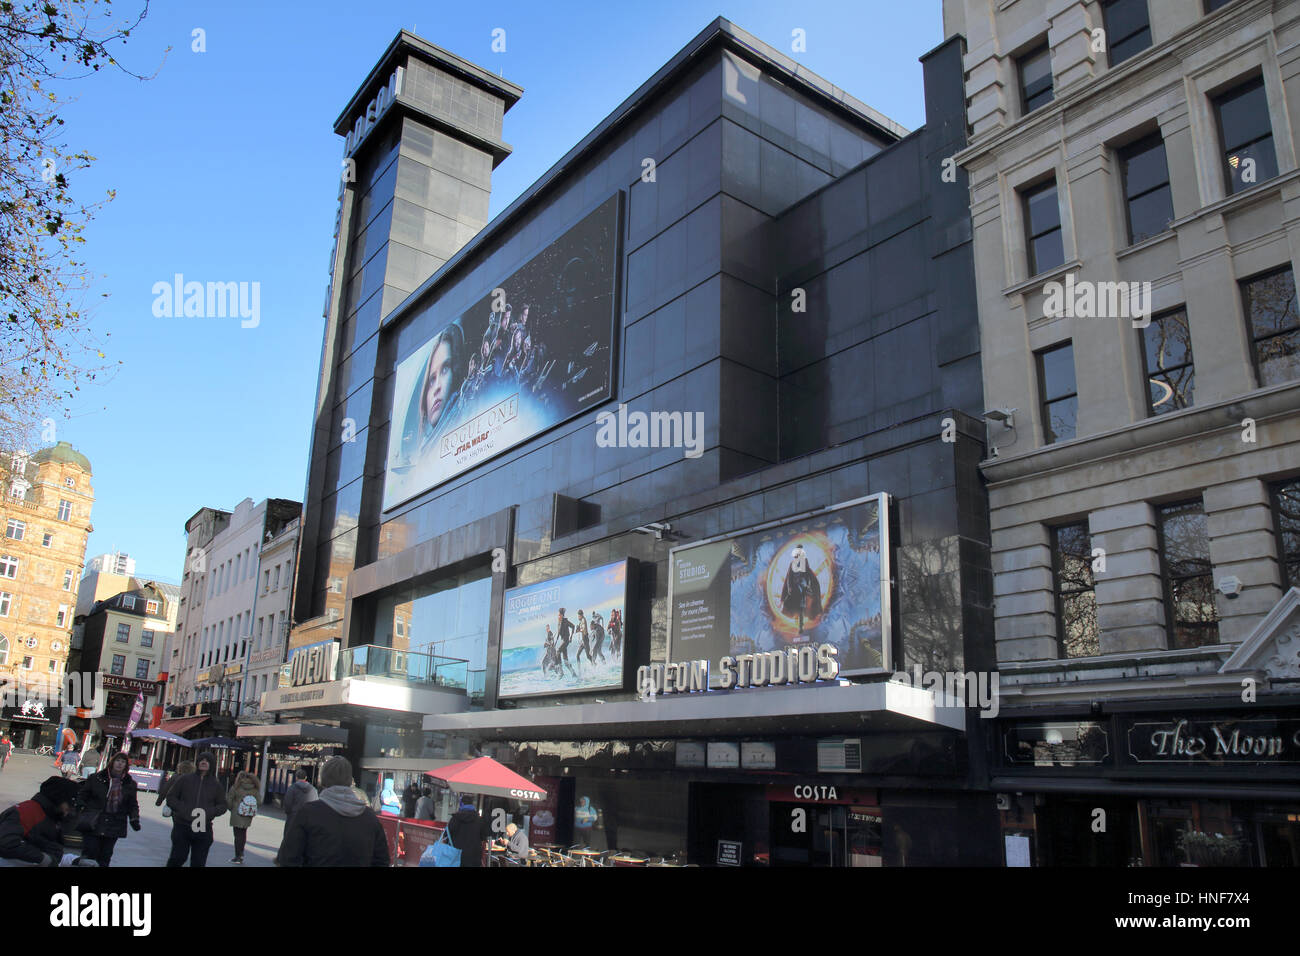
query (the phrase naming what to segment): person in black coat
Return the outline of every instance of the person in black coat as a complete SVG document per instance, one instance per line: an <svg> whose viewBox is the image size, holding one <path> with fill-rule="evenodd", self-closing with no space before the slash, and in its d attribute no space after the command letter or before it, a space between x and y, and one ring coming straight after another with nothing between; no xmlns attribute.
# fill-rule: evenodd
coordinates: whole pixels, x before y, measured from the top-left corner
<svg viewBox="0 0 1300 956"><path fill-rule="evenodd" d="M485 823L471 801L462 797L458 811L450 817L447 829L448 838L454 847L461 850L460 867L482 867L482 845L489 837Z"/></svg>
<svg viewBox="0 0 1300 956"><path fill-rule="evenodd" d="M336 756L329 759L321 769L319 798L300 806L293 815L276 859L278 865L288 867L387 867L390 863L388 840L378 817L358 791L352 785L352 766L345 757Z"/></svg>
<svg viewBox="0 0 1300 956"><path fill-rule="evenodd" d="M77 828L83 835L82 859L92 859L101 867L109 867L116 840L126 837L128 824L136 831L140 830L137 784L129 772L129 760L125 754L119 753L110 758L108 768L93 775L82 784L79 796L82 811Z"/></svg>
<svg viewBox="0 0 1300 956"><path fill-rule="evenodd" d="M46 866L58 866L64 851L61 823L64 817L73 812L72 805L77 793L77 785L61 776L51 776L42 783L39 791L33 798L10 807L0 814L0 858L15 860Z"/></svg>
<svg viewBox="0 0 1300 956"><path fill-rule="evenodd" d="M167 792L166 803L173 813L172 850L166 863L166 867L182 867L188 857L192 868L204 867L213 842L213 827L215 819L228 811L225 788L216 777L216 757L210 752L202 752L195 760L196 771L177 778Z"/></svg>

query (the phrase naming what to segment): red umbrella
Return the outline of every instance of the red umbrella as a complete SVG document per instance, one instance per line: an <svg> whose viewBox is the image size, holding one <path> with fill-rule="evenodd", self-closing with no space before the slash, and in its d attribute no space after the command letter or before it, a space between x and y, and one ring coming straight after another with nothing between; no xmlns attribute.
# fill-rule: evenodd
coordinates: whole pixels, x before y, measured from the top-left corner
<svg viewBox="0 0 1300 956"><path fill-rule="evenodd" d="M434 771L427 771L425 774L443 782L457 792L489 795L531 801L540 801L546 798L546 792L527 779L515 773L491 758L484 756L449 765Z"/></svg>

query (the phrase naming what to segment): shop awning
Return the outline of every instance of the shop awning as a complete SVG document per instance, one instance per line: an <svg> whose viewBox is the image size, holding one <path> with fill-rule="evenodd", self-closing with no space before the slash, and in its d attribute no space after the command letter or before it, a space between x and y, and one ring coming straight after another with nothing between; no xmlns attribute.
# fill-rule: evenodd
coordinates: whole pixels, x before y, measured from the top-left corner
<svg viewBox="0 0 1300 956"><path fill-rule="evenodd" d="M119 737L123 736L125 732L128 720L119 718L106 718L100 717L97 722L99 725L99 731L104 734Z"/></svg>
<svg viewBox="0 0 1300 956"><path fill-rule="evenodd" d="M344 728L318 724L298 723L250 725L238 727L236 734L237 738L246 739L323 743L345 745L348 740L348 731Z"/></svg>
<svg viewBox="0 0 1300 956"><path fill-rule="evenodd" d="M528 801L540 801L545 799L547 792L540 787L489 757L484 756L459 762L436 770L426 771L427 775L444 783L455 792L517 798Z"/></svg>
<svg viewBox="0 0 1300 956"><path fill-rule="evenodd" d="M205 721L210 720L208 715L164 720L159 728L170 733L181 735L199 725Z"/></svg>
<svg viewBox="0 0 1300 956"><path fill-rule="evenodd" d="M967 719L966 708L947 705L941 694L895 681L878 681L873 683L808 685L708 692L659 697L650 701L637 700L428 715L422 723L426 731L461 734L472 739L602 739L634 736L663 738L755 734L827 734L949 730L964 733Z"/></svg>

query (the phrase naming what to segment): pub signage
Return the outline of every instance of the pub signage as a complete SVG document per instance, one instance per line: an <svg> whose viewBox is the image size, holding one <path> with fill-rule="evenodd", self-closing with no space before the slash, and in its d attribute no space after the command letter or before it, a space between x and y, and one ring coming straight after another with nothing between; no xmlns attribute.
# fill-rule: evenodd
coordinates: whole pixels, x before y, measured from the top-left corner
<svg viewBox="0 0 1300 956"><path fill-rule="evenodd" d="M783 650L721 657L718 690L834 680L839 675L838 648L832 644L823 644L815 648L810 645ZM707 692L710 688L709 660L703 659L686 662L642 665L637 672L637 691L643 697L677 693Z"/></svg>
<svg viewBox="0 0 1300 956"><path fill-rule="evenodd" d="M1133 720L1128 730L1129 756L1138 763L1259 764L1300 763L1300 718L1224 718L1194 719L1177 716L1169 719L1153 721Z"/></svg>

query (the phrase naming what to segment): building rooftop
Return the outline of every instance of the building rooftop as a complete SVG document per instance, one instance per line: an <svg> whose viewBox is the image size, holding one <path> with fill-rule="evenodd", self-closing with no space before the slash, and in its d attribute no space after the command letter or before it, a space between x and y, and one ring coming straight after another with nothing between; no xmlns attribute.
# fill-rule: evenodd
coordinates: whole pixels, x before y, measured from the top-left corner
<svg viewBox="0 0 1300 956"><path fill-rule="evenodd" d="M30 460L37 463L52 462L62 462L76 465L88 474L93 473L88 459L69 444L62 441L53 446L39 450L31 456Z"/></svg>

